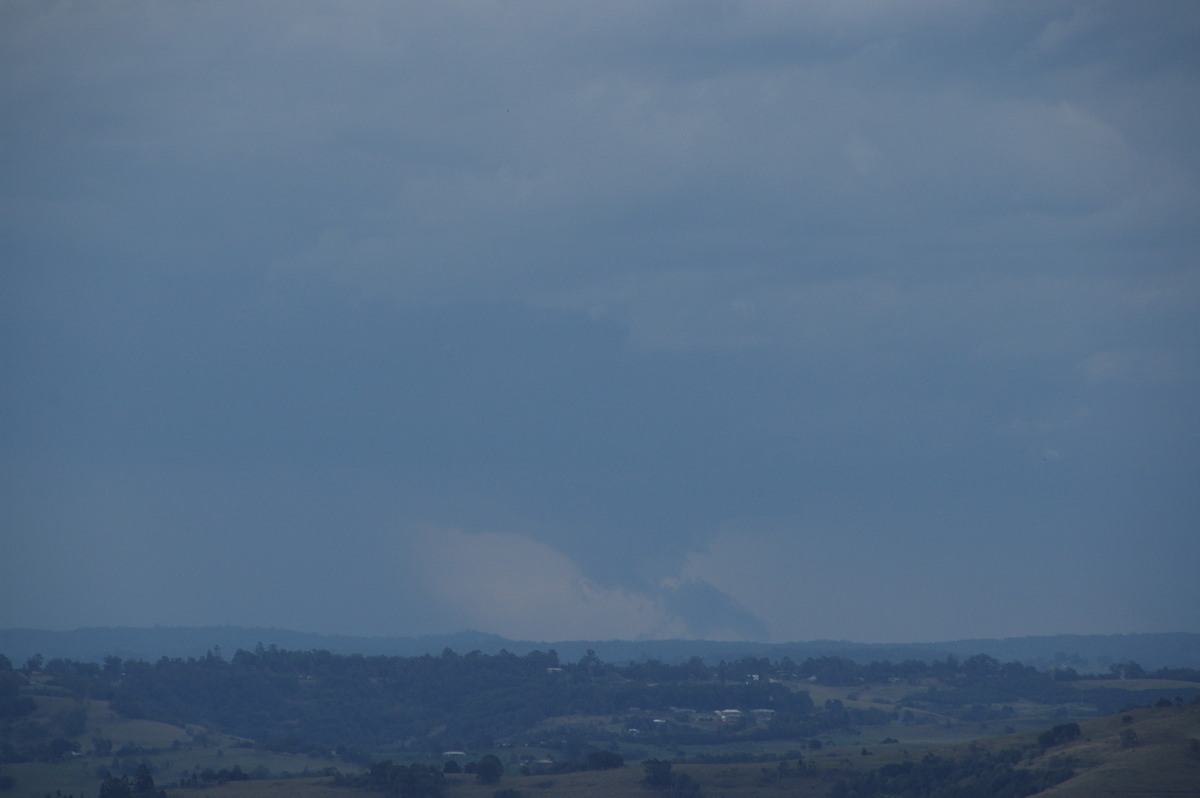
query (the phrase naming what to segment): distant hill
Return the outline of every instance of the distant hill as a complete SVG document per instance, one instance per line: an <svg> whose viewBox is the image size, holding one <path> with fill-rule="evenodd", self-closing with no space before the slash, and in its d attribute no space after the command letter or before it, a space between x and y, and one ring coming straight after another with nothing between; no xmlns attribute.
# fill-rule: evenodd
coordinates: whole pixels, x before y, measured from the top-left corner
<svg viewBox="0 0 1200 798"><path fill-rule="evenodd" d="M205 627L89 627L68 631L55 631L31 629L0 629L0 651L18 665L34 654L41 654L48 659L58 657L97 663L107 656L154 661L162 657L200 657L218 649L226 659L239 649L252 650L259 644L297 651L324 650L341 654L416 656L427 653L439 653L447 647L463 652L477 649L486 653L496 653L507 645L513 653L524 652L522 646L495 635L473 632L423 637L380 637L327 635L275 628L223 626Z"/></svg>
<svg viewBox="0 0 1200 798"><path fill-rule="evenodd" d="M1042 669L1056 666L1071 667L1082 673L1106 671L1111 664L1133 660L1149 670L1165 667L1200 667L1200 633L1171 633L1103 635L1067 635L904 644L870 644L835 641L769 643L686 640L598 641L515 641L491 634L469 631L445 635L413 637L381 637L326 635L274 628L218 627L90 627L67 631L24 629L0 629L0 651L18 665L35 654L97 663L108 655L151 661L164 657L199 657L217 649L227 658L239 649L252 650L260 643L288 650L323 650L343 654L410 656L441 653L447 647L461 654L476 650L492 655L504 649L518 655L554 649L563 661L576 661L591 649L604 661L618 663L656 659L675 664L697 655L707 662L732 661L746 656L800 660L811 657L834 656L864 663L876 660L898 662L906 660L932 661L986 654L1003 662L1016 661Z"/></svg>

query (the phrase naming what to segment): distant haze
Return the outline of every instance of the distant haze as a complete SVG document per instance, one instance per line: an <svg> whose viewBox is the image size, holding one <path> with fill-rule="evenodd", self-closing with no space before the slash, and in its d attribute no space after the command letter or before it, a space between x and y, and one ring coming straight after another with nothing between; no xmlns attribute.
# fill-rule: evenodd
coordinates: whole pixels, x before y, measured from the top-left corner
<svg viewBox="0 0 1200 798"><path fill-rule="evenodd" d="M1042 669L1071 667L1081 674L1110 673L1110 665L1133 660L1146 669L1200 667L1200 634L1174 633L1080 636L1076 635L906 643L871 644L830 641L771 643L743 641L673 640L516 641L495 635L473 632L413 637L369 637L320 635L273 628L214 627L156 627L144 628L96 627L65 631L0 628L0 651L18 668L39 653L47 661L59 658L98 663L110 656L152 662L163 658L205 658L211 655L231 662L239 650L257 651L260 647L294 651L324 651L371 656L440 656L447 648L461 654L477 651L490 655L506 651L519 657L533 651L555 652L562 662L576 662L591 652L609 663L655 660L678 664L697 656L710 664L736 661L748 656L778 662L788 657L798 664L810 658L837 657L861 663L967 659L983 653L1005 663L1016 661Z"/></svg>
<svg viewBox="0 0 1200 798"><path fill-rule="evenodd" d="M1200 3L1102 0L751 3L77 3L15 0L0 6L0 628L239 625L354 635L420 635L473 629L523 640L637 639L927 641L1028 635L1200 631Z"/></svg>

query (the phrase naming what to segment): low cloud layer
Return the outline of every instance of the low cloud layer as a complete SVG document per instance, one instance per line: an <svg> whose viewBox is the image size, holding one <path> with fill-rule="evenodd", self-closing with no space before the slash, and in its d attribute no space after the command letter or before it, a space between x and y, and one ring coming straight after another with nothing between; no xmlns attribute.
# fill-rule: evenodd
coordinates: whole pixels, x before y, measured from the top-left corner
<svg viewBox="0 0 1200 798"><path fill-rule="evenodd" d="M513 639L547 641L582 638L591 640L697 638L723 640L762 640L768 636L764 625L729 596L701 579L669 580L657 589L640 591L602 586L585 576L579 566L549 546L522 535L489 533L471 534L445 529L426 529L407 540L406 556L411 556L423 592L439 613L448 611L467 628L490 630Z"/></svg>

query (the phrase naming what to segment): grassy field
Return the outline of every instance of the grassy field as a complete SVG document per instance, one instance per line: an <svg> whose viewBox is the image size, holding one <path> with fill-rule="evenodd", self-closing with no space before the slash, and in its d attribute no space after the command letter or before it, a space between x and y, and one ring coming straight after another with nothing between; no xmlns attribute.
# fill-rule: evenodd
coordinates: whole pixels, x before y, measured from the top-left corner
<svg viewBox="0 0 1200 798"><path fill-rule="evenodd" d="M631 761L624 769L549 775L519 776L516 760L522 756L543 757L552 752L537 748L509 748L498 751L508 770L498 787L519 791L523 798L561 796L582 798L653 795L639 784L643 770L635 758L733 754L778 757L799 748L811 772L800 776L794 756L782 770L778 762L703 764L675 764L675 771L691 775L702 787L704 798L741 798L745 796L826 796L835 781L891 763L917 761L928 752L950 757L969 750L1034 749L1039 734L1065 718L1047 718L1044 705L1016 706L1016 715L1002 722L969 723L930 713L913 713L921 722L859 727L857 731L821 735L822 748L810 751L805 740L744 741L690 748L687 752L654 746L651 738L624 738L617 749ZM337 760L259 750L234 737L201 728L121 718L103 702L40 695L33 719L47 723L83 708L86 712L86 730L78 736L84 750L60 763L30 763L0 766L0 772L17 780L11 798L40 798L57 794L97 797L103 768L115 772L144 760L154 765L156 782L165 786L197 771L239 768L265 777L197 788L170 788L171 795L210 798L273 798L284 795L311 798L368 794L331 785L329 776L308 776L331 766L350 773L359 768ZM1200 738L1200 705L1134 709L1118 715L1080 720L1081 737L1050 752L1071 757L1077 776L1044 794L1068 798L1110 795L1200 795L1200 756L1193 747ZM913 690L913 685L885 685L869 688L804 686L819 705L830 699L861 708L898 709L895 703ZM447 776L445 798L491 798L498 786L480 784L469 774ZM563 727L622 730L614 716L558 718L542 731ZM100 756L91 750L95 738L111 740L113 752L132 745L142 751L118 759L110 752ZM1143 689L1161 690L1176 684L1144 679Z"/></svg>
<svg viewBox="0 0 1200 798"><path fill-rule="evenodd" d="M1058 798L1095 798L1099 796L1200 796L1200 758L1192 753L1190 740L1200 738L1200 706L1132 709L1127 723L1121 715L1084 721L1080 738L1031 761L1031 766L1043 766L1047 757L1068 756L1075 760L1076 777L1041 794ZM704 798L745 798L766 797L813 798L827 796L835 780L887 764L917 758L931 750L943 756L963 756L971 743L917 749L903 744L872 747L872 756L862 756L860 749L840 748L804 757L817 768L815 775L781 775L778 763L675 765L674 771L689 774L701 785ZM446 777L445 798L491 798L497 788L517 790L523 798L644 798L654 795L639 784L643 771L636 762L618 770L551 775L521 776L506 772L499 785L483 785L467 774ZM331 787L327 778L240 782L200 790L179 790L172 793L210 798L326 798L365 794ZM1032 749L1042 728L975 742L973 750L994 752L1008 748ZM1122 733L1131 730L1138 736L1135 746L1122 745Z"/></svg>
<svg viewBox="0 0 1200 798"><path fill-rule="evenodd" d="M1200 706L1135 709L1120 715L1081 722L1082 736L1071 743L1053 748L1046 756L1069 756L1075 760L1076 777L1041 794L1058 798L1078 798L1113 795L1200 795L1200 758L1192 751L1191 740L1200 738ZM871 747L871 757L852 747L818 752L805 758L817 771L810 775L781 775L778 763L676 765L674 771L691 775L701 785L705 798L750 798L757 796L812 798L828 795L834 780L894 762L917 758L930 749L944 756L962 755L970 744L916 748L903 744ZM447 776L445 798L491 798L497 788L515 789L525 798L616 798L653 795L640 784L643 768L634 763L617 770L529 776L514 775L512 766L498 785L483 785L467 774ZM329 777L261 779L193 789L173 789L170 794L211 798L333 798L367 793L331 786ZM86 775L93 763L78 760L60 765L20 766L23 778L42 767L43 777L10 794L16 796L41 796L59 791L95 797L98 787ZM1039 732L1033 730L974 742L974 750L997 751L1007 748L1032 748ZM276 760L276 765L312 763L310 759L285 757ZM1133 745L1123 742L1122 734L1132 731L1137 737ZM234 760L228 752L223 759L227 765Z"/></svg>
<svg viewBox="0 0 1200 798"><path fill-rule="evenodd" d="M1192 682L1163 679L1112 679L1108 680L1081 680L1074 683L1078 687L1086 689L1100 688L1144 691L1145 690L1195 690L1196 684Z"/></svg>
<svg viewBox="0 0 1200 798"><path fill-rule="evenodd" d="M1192 749L1192 741L1200 739L1200 705L1138 709L1081 724L1085 735L1066 751L1080 760L1082 772L1077 777L1045 792L1056 798L1090 798L1094 796L1139 795L1200 796L1200 756ZM1137 736L1134 745L1123 744L1122 734L1131 731Z"/></svg>
<svg viewBox="0 0 1200 798"><path fill-rule="evenodd" d="M209 749L191 749L129 758L134 765L144 760L154 765L156 782L164 784L178 780L182 772L228 769L238 766L247 774L262 765L278 780L288 773L287 783L294 784L293 776L308 772L317 772L330 765L344 764L329 760L249 749L225 749L213 747ZM97 768L104 767L117 774L112 757L81 756L62 763L28 763L3 765L2 772L16 779L16 789L4 795L14 798L37 798L60 791L65 794L97 796L102 779L97 774ZM190 794L201 794L191 790L181 790ZM268 780L255 780L254 785Z"/></svg>
<svg viewBox="0 0 1200 798"><path fill-rule="evenodd" d="M81 702L60 696L38 696L36 709L30 719L44 722L83 706L87 718L84 733L78 736L82 744L80 754L58 763L25 763L0 765L1 772L15 779L16 789L3 794L12 798L39 798L59 792L79 796L97 796L102 779L98 772L102 767L118 775L123 764L134 767L143 760L154 765L156 783L176 782L184 772L239 768L248 773L262 766L273 776L284 774L291 776L342 764L334 760L266 751L245 747L245 741L196 726L182 727L153 721L122 718L109 708L107 702L91 700ZM100 756L93 751L95 737L111 741L111 752ZM153 752L118 758L113 754L127 746Z"/></svg>

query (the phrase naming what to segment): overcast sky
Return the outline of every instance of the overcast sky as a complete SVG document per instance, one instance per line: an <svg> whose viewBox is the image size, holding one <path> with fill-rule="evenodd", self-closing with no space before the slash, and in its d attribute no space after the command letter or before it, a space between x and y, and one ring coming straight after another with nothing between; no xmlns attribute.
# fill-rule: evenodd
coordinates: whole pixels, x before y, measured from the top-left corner
<svg viewBox="0 0 1200 798"><path fill-rule="evenodd" d="M532 640L668 637L886 642L1067 633L1200 631L1200 3L1111 0L815 0L811 2L5 2L0 5L0 535L0 627L245 624L353 634L406 635L474 629Z"/></svg>

